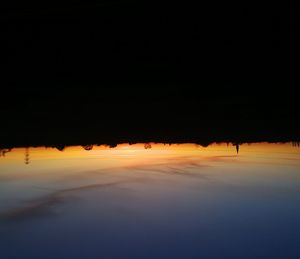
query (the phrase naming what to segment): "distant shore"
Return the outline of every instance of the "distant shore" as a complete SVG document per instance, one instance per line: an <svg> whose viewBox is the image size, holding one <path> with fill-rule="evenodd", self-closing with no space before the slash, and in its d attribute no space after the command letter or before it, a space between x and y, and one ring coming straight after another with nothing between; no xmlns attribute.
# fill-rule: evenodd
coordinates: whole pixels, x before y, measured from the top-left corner
<svg viewBox="0 0 300 259"><path fill-rule="evenodd" d="M67 126L60 128L55 128L55 125L50 124L46 127L40 127L29 124L16 126L12 128L1 129L0 148L8 148L34 146L56 146L60 147L64 146L96 144L101 145L107 145L113 147L121 143L146 143L150 142L163 143L195 143L203 146L207 146L215 142L236 143L236 144L260 142L292 142L299 143L300 139L299 128L295 125L288 125L289 121L220 121L222 122L211 121L211 124L203 125L196 124L192 127L189 127L190 124L168 124L168 127L164 124L149 125L149 129L141 125L123 125L123 127L116 125L107 125L104 128L102 124L91 125L79 125L76 127Z"/></svg>

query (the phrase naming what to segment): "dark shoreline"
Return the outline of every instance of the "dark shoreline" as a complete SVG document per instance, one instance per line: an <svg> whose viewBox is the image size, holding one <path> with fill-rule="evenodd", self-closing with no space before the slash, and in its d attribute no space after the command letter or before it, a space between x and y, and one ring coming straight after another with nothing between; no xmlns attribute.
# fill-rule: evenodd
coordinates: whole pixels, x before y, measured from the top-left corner
<svg viewBox="0 0 300 259"><path fill-rule="evenodd" d="M221 126L216 128L208 127L195 129L179 128L175 129L170 128L145 130L147 129L137 129L130 131L123 131L119 128L109 128L99 131L95 128L84 128L80 127L68 132L68 129L55 129L50 127L46 130L28 129L23 128L20 132L16 129L1 135L0 148L30 147L46 146L51 147L59 147L79 145L88 145L92 144L101 145L107 145L114 148L117 144L126 143L132 144L137 143L164 143L168 144L193 143L203 146L207 146L213 143L230 143L237 144L263 142L275 143L284 142L300 142L299 128L295 127L286 128L282 127L272 128L273 125L269 122L269 124L265 124L260 127L252 125L252 128L247 130L240 125L233 128Z"/></svg>
<svg viewBox="0 0 300 259"><path fill-rule="evenodd" d="M143 87L113 87L91 88L87 87L69 88L51 88L53 87L12 89L1 95L2 111L0 133L0 147L36 146L60 146L94 144L105 144L113 146L119 143L155 142L166 143L198 143L205 146L213 142L231 142L235 143L254 142L300 142L300 132L298 96L295 89L282 85L286 91L272 89L268 92L263 92L258 85L245 84L240 87L223 84L211 84L204 90L205 83L202 88L194 88L185 86Z"/></svg>

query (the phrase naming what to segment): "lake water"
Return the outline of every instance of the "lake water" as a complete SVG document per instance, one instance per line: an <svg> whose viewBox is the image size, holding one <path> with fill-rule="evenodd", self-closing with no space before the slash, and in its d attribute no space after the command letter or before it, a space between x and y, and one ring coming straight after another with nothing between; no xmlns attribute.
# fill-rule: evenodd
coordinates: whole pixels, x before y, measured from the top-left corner
<svg viewBox="0 0 300 259"><path fill-rule="evenodd" d="M55 148L17 148L10 150L1 150L0 165L0 258L72 258L221 258L247 258L296 259L300 258L300 148L290 143L273 144L263 143L240 145L237 154L237 147L230 144L213 144L207 147L198 146L194 144L166 145L165 144L121 144L114 148L104 146L68 147L61 151Z"/></svg>

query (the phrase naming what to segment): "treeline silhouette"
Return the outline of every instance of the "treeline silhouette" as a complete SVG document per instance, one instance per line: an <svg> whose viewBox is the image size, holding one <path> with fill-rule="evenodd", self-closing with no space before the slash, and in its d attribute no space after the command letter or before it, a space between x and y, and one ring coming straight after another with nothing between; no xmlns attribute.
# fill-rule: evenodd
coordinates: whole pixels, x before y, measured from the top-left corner
<svg viewBox="0 0 300 259"><path fill-rule="evenodd" d="M2 109L0 133L0 145L9 146L44 145L67 145L87 143L159 142L167 142L174 143L181 142L208 143L218 141L226 142L285 141L298 141L300 136L298 96L292 89L282 83L282 91L275 90L270 93L259 91L259 87L251 84L245 84L238 87L228 84L204 83L197 88L185 86L169 86L157 87L115 86L94 88L81 86L71 88L67 87L60 88L47 86L39 88L32 87L22 88L11 88L0 96Z"/></svg>
<svg viewBox="0 0 300 259"><path fill-rule="evenodd" d="M84 150L89 151L93 150L94 146L98 146L103 145L109 146L109 148L114 148L118 145L115 143L109 143L111 144L105 143L107 144L91 144L81 145L81 146ZM27 165L31 163L30 158L30 147L25 147L24 158L24 163ZM227 146L231 145L235 148L237 156L239 153L240 147L244 144L249 144L250 146L251 142L243 143L231 143L227 142ZM53 146L49 145L51 146L45 146L48 148L56 148L58 151L63 152L68 146L59 145ZM6 149L0 148L0 157L5 157L7 153L12 152L13 148ZM152 144L148 142L149 143L144 143L144 149L150 149L152 148ZM195 143L193 144L199 145L203 147L206 147L213 143ZM292 146L295 147L300 147L300 142L292 142ZM162 144L170 146L174 144L175 145L180 144L182 143L162 143ZM130 145L134 144L138 144L136 143L129 143Z"/></svg>
<svg viewBox="0 0 300 259"><path fill-rule="evenodd" d="M2 112L0 132L0 146L9 147L19 146L68 145L80 145L84 143L100 143L112 145L126 142L157 142L176 143L191 142L205 145L214 142L235 142L239 143L267 141L274 142L299 141L300 129L297 109L293 110L282 106L282 102L277 101L272 105L267 101L250 100L238 98L228 99L213 97L205 99L198 99L193 96L185 99L182 95L165 97L160 96L156 98L142 95L136 101L121 94L108 99L93 95L78 95L70 94L65 100L62 95L52 98L50 93L47 98L34 99L30 98L18 99L8 99L11 104L2 106Z"/></svg>

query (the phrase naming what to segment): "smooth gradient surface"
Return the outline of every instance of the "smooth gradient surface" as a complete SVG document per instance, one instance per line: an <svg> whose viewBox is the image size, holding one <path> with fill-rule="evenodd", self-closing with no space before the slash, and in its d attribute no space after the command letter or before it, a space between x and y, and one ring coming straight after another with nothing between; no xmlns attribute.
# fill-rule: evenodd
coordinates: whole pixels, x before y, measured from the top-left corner
<svg viewBox="0 0 300 259"><path fill-rule="evenodd" d="M237 154L237 147L230 144L214 144L204 148L193 144L170 145L148 143L131 145L123 144L113 148L103 146L67 147L62 151L52 148L21 148L9 150L1 150L0 165L0 258L189 258L300 258L300 148L291 143L279 144L270 144L264 143L240 145Z"/></svg>

